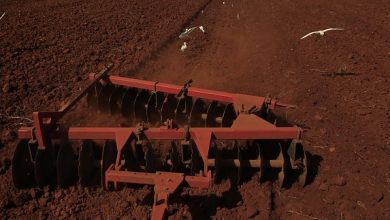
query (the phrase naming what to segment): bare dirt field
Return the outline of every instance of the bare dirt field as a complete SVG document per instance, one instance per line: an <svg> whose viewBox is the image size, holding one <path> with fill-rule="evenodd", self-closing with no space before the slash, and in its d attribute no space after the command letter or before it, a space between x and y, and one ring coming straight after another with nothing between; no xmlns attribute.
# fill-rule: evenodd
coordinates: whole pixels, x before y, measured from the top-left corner
<svg viewBox="0 0 390 220"><path fill-rule="evenodd" d="M122 0L112 1L56 0L24 1L1 0L0 13L7 12L0 22L0 149L1 163L0 188L0 219L106 219L110 218L139 219L150 219L153 197L152 186L131 187L118 191L105 191L100 188L86 188L75 186L65 189L38 189L18 190L14 188L8 163L11 158L17 142L16 131L21 125L31 125L29 120L11 117L31 118L32 111L57 109L73 94L78 92L87 82L88 73L97 72L108 63L114 63L112 74L181 85L191 78L197 87L262 96L269 95L284 102L298 105L296 109L276 113L304 129L304 147L308 151L311 168L308 185L302 188L295 184L283 191L274 183L259 183L255 176L236 190L230 190L229 180L205 190L183 189L173 196L170 219L192 218L197 219L245 219L253 216L258 219L390 219L390 5L387 0L347 0L343 1L329 0L283 0L279 1L261 0L207 0L189 1L170 0L152 1ZM186 28L202 24L206 32L194 31L187 39L178 39L179 34ZM324 36L314 35L301 40L306 33L331 27L339 27L345 30L326 32ZM183 53L180 49L185 40L188 47Z"/></svg>

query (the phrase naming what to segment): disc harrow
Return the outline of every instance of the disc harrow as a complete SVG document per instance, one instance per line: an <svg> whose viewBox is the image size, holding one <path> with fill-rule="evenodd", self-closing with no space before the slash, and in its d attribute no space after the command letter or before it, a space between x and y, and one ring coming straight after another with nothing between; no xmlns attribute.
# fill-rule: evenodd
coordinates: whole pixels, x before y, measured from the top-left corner
<svg viewBox="0 0 390 220"><path fill-rule="evenodd" d="M90 83L78 96L59 111L51 112L33 112L34 127L21 127L18 132L20 141L16 148L12 163L13 182L17 188L40 187L47 185L57 185L63 188L78 183L84 186L102 185L105 189L114 189L129 184L142 184L153 185L155 194L151 219L162 219L166 214L169 196L181 185L192 187L207 188L213 183L217 183L229 175L235 184L241 184L247 172L258 172L259 182L268 178L266 173L273 174L281 187L285 187L289 179L295 176L301 186L305 186L307 173L307 159L301 140L302 130L298 127L278 127L268 120L272 110L279 107L293 107L270 98L214 91L191 87L191 79L183 87L167 84L114 76L107 74L113 65L109 65L98 74L90 74ZM97 109L104 114L122 115L133 126L127 127L67 127L59 120L77 104L84 96L91 109Z"/></svg>

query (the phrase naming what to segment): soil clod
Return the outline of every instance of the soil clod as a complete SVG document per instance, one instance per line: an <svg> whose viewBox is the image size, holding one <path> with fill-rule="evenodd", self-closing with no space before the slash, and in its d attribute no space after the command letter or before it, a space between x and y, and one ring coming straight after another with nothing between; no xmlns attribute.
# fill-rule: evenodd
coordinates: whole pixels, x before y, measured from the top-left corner
<svg viewBox="0 0 390 220"><path fill-rule="evenodd" d="M331 184L334 185L339 186L343 186L347 184L347 183L346 179L342 176L338 176L340 175L336 176L332 179Z"/></svg>
<svg viewBox="0 0 390 220"><path fill-rule="evenodd" d="M248 206L246 210L246 217L249 218L253 218L259 214L259 210L254 206Z"/></svg>

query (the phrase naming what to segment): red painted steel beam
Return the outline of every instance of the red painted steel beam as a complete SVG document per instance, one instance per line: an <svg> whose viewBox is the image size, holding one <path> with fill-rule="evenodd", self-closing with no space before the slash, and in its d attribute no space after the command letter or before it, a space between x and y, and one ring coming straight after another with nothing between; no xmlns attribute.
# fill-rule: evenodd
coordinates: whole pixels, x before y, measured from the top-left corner
<svg viewBox="0 0 390 220"><path fill-rule="evenodd" d="M255 96L245 95L236 93L232 93L203 89L194 87L190 87L188 90L188 95L194 97L217 101L221 102L230 103L234 103L239 102L244 96L250 99L258 106L262 106L264 102L268 104L271 109L274 109L276 106L281 107L288 107L293 108L296 106L278 102L278 101L271 99L259 96ZM176 85L144 80L123 77L117 76L108 75L105 80L113 84L118 85L125 87L131 87L136 88L173 94L177 95L181 91L183 87ZM97 76L94 74L90 74L88 78L96 83L96 77L101 77L101 74ZM107 75L107 71L103 73Z"/></svg>
<svg viewBox="0 0 390 220"><path fill-rule="evenodd" d="M106 172L106 176L105 177L107 182L119 182L124 183L141 184L154 185L155 183L155 173L132 172L130 171L120 171L108 169Z"/></svg>
<svg viewBox="0 0 390 220"><path fill-rule="evenodd" d="M195 188L209 188L211 183L212 178L211 171L208 171L207 175L205 176L185 176L185 180L188 184L190 187Z"/></svg>
<svg viewBox="0 0 390 220"><path fill-rule="evenodd" d="M205 176L184 176L184 174L178 173L169 173L165 172L149 173L140 172L124 171L113 170L111 166L105 173L106 182L116 182L136 184L143 184L152 185L159 184L158 180L159 174L163 173L167 179L172 178L176 178L180 175L183 181L187 182L190 187L197 188L209 188L211 181L211 171Z"/></svg>
<svg viewBox="0 0 390 220"><path fill-rule="evenodd" d="M157 91L172 94L177 94L181 91L182 87L180 86L169 84L149 81L129 78L122 77L116 76L109 76L109 81L114 84L119 85L126 87L131 87L149 90L152 91L156 90ZM190 87L188 90L188 95L190 96L207 99L223 102L234 103L235 94L229 93L198 88Z"/></svg>
<svg viewBox="0 0 390 220"><path fill-rule="evenodd" d="M191 136L196 137L197 133L205 131L211 131L213 136L217 139L229 140L262 139L293 139L298 138L301 132L301 129L297 127L275 127L273 128L243 129L223 128L191 128L190 131ZM136 128L106 127L72 127L70 128L63 128L57 131L51 132L50 137L55 138L64 138L76 140L85 139L94 139L98 140L115 139L118 132L119 133L126 133L130 134L137 130ZM151 140L179 140L183 139L184 129L180 129L174 130L158 128L151 128L143 132ZM28 139L32 138L32 127L23 127L18 131L19 139Z"/></svg>

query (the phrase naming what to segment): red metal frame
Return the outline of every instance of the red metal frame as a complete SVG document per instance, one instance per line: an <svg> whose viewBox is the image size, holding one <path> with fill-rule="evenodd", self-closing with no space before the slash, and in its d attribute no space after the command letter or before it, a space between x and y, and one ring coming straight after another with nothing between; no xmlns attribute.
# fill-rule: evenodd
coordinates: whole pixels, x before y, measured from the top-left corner
<svg viewBox="0 0 390 220"><path fill-rule="evenodd" d="M188 96L229 103L233 103L238 107L242 106L236 102L244 101L252 103L255 106L262 106L264 103L268 105L270 109L274 109L276 107L295 107L294 105L284 104L286 103L277 102L276 100L264 97L239 94L230 93L191 87L188 90ZM177 94L181 91L182 87L176 85L149 81L130 78L126 78L117 76L108 76L107 81L115 85L144 89L152 91L161 92L172 94ZM95 80L96 78L95 74L90 74L89 77L90 80Z"/></svg>
<svg viewBox="0 0 390 220"><path fill-rule="evenodd" d="M209 132L209 135L213 135L217 139L229 140L262 139L299 139L301 129L297 127L276 127L272 128L246 129L220 128L191 128L190 131L191 137L196 138L201 136L203 132ZM50 137L55 138L64 138L73 140L88 139L104 140L109 139L116 139L122 135L129 137L131 134L135 134L137 128L133 127L75 127L67 128L61 127L60 129L52 132ZM143 133L151 140L179 140L183 139L184 132L185 132L183 128L175 129L167 129L163 127L161 128L149 128ZM24 139L28 139L33 138L32 133L33 127L23 127L18 130L19 138Z"/></svg>
<svg viewBox="0 0 390 220"><path fill-rule="evenodd" d="M260 109L264 105L271 109L278 107L293 107L292 105L284 104L269 98L215 91L190 87L186 95L227 103L233 103L238 116L231 128L190 128L189 135L194 142L204 163L203 176L184 176L184 174L159 172L153 174L136 172L121 171L119 155L116 161L105 173L106 186L109 182L115 183L119 182L154 185L155 196L152 219L158 219L162 218L167 207L167 200L170 194L174 192L181 183L185 182L192 187L208 187L211 181L211 173L208 169L207 161L210 143L213 139L229 140L266 139L300 139L301 129L297 127L278 127L252 114L248 114L251 109L256 108ZM109 83L126 87L131 87L172 94L178 94L182 91L182 87L163 83L106 75L112 66L109 66L98 74L90 74L90 84L76 98L63 108L55 112L34 112L34 127L21 127L18 132L20 139L37 139L39 148L44 150L51 139L57 138L74 140L91 139L116 140L118 156L127 141L139 135L136 127L65 127L59 124L59 120L98 82ZM142 131L147 140L182 140L186 131L182 129L170 129L163 127L161 128L152 128Z"/></svg>

